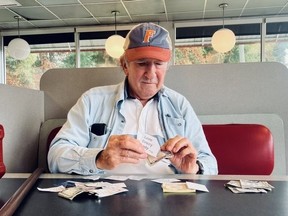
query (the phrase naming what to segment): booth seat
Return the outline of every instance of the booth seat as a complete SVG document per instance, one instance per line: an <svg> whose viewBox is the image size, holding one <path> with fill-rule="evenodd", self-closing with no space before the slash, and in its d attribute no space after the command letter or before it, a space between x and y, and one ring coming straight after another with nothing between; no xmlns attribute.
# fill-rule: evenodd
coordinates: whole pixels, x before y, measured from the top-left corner
<svg viewBox="0 0 288 216"><path fill-rule="evenodd" d="M216 158L218 163L218 168L219 174L246 175L269 175L272 173L274 166L274 146L272 134L268 128L262 125L256 124L212 124L210 125L203 125L203 129L210 147Z"/></svg>
<svg viewBox="0 0 288 216"><path fill-rule="evenodd" d="M0 178L4 175L6 170L3 160L3 145L2 141L3 143L4 133L4 128L0 123Z"/></svg>
<svg viewBox="0 0 288 216"><path fill-rule="evenodd" d="M268 128L262 125L256 124L206 124L202 126L210 147L216 158L218 163L219 174L244 175L269 175L272 173L274 166L274 146L272 134ZM51 142L61 128L61 124L66 120L60 119L54 124L52 122L56 120L50 120L41 128L45 127L40 134L42 141L39 155L42 160L38 162L48 173L47 162L43 157L46 159L47 153Z"/></svg>

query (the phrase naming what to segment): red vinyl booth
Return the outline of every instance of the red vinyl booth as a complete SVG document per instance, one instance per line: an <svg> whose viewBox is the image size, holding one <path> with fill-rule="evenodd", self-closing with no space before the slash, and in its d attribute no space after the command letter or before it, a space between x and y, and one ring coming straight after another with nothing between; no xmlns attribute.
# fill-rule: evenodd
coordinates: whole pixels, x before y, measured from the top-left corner
<svg viewBox="0 0 288 216"><path fill-rule="evenodd" d="M219 174L246 175L269 175L272 173L274 166L274 147L272 134L268 128L262 125L254 124L219 124L214 125L203 125L203 129L210 147L217 160Z"/></svg>
<svg viewBox="0 0 288 216"><path fill-rule="evenodd" d="M262 125L254 124L214 124L209 125L203 125L203 129L210 147L218 162L218 166L219 174L234 175L269 175L272 173L274 166L274 147L272 134L268 128ZM55 127L50 133L47 139L47 149L49 149L50 143L61 128L62 127Z"/></svg>
<svg viewBox="0 0 288 216"><path fill-rule="evenodd" d="M2 143L4 136L4 129L2 125L0 123L0 178L4 175L6 170L3 160L3 143Z"/></svg>

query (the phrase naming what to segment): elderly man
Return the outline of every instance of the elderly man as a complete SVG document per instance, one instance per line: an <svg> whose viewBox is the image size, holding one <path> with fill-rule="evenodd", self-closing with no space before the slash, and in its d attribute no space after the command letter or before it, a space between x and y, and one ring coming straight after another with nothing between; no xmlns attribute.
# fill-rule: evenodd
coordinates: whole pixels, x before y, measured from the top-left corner
<svg viewBox="0 0 288 216"><path fill-rule="evenodd" d="M165 76L169 66L172 46L168 31L161 26L151 23L143 23L132 28L126 37L124 47L125 51L120 61L126 77L121 84L93 88L84 93L68 113L67 121L51 143L48 155L48 164L51 172L74 173L88 175L101 173L144 174L154 173L169 174L173 173L214 174L218 173L216 160L210 149L203 132L201 124L190 104L185 97L164 85Z"/></svg>

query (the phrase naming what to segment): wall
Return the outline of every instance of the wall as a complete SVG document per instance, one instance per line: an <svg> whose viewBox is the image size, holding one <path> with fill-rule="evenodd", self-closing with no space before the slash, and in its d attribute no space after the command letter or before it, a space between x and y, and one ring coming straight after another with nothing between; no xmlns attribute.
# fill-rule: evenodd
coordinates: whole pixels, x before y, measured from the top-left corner
<svg viewBox="0 0 288 216"><path fill-rule="evenodd" d="M0 124L4 125L5 135L3 145L3 152L4 162L8 173L9 172L32 172L37 166L38 139L40 126L44 119L44 93L41 91L32 90L28 89L15 87L7 85L0 84Z"/></svg>

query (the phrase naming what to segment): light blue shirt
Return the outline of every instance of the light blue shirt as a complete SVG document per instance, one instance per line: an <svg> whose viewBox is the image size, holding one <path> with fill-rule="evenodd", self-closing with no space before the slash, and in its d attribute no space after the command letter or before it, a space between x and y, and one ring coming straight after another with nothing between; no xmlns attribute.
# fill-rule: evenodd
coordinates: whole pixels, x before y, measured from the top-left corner
<svg viewBox="0 0 288 216"><path fill-rule="evenodd" d="M62 128L52 141L48 154L48 165L51 172L74 173L85 175L97 174L104 171L97 168L95 161L97 154L105 148L110 135L118 134L122 134L125 126L125 118L121 109L124 100L129 99L125 88L125 80L117 85L98 87L93 88L84 93L78 100L68 113L66 122ZM218 173L217 162L209 147L203 131L202 126L192 107L186 98L175 91L164 86L158 93L157 98L158 104L159 120L165 141L178 135L188 138L198 152L198 159L203 165L205 175L214 175ZM105 123L107 127L106 133L102 135L96 135L91 132L91 126L96 123Z"/></svg>

